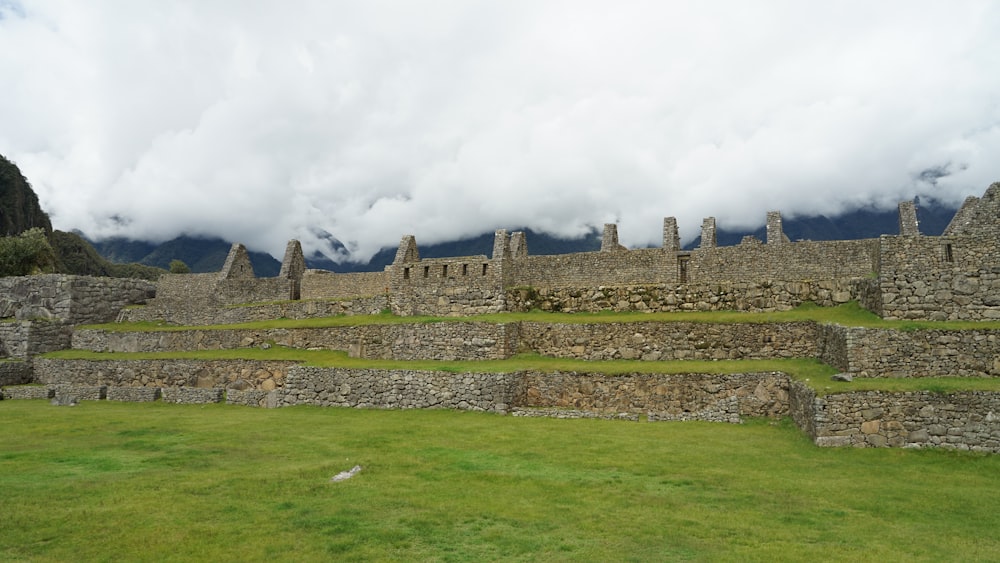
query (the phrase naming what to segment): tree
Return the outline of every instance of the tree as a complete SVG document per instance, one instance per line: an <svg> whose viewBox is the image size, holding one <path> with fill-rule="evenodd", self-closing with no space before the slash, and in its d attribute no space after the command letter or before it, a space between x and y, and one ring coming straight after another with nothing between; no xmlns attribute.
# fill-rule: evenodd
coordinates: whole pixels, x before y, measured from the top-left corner
<svg viewBox="0 0 1000 563"><path fill-rule="evenodd" d="M54 269L55 261L55 254L43 228L37 227L23 232L19 236L0 237L0 276L21 276L44 272L50 272Z"/></svg>
<svg viewBox="0 0 1000 563"><path fill-rule="evenodd" d="M186 274L191 272L190 268L182 261L178 259L173 259L169 264L169 269L170 273L177 274Z"/></svg>

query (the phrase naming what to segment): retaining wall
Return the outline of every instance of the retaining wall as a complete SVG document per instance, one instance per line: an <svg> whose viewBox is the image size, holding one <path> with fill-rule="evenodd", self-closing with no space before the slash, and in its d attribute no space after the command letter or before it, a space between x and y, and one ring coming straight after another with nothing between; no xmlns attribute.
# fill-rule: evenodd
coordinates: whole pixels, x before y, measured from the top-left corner
<svg viewBox="0 0 1000 563"><path fill-rule="evenodd" d="M506 412L511 403L518 378L518 374L472 373L456 373L403 370L357 370L334 368L315 368L299 366L290 371L280 405L307 405L381 408L450 408L481 411Z"/></svg>
<svg viewBox="0 0 1000 563"><path fill-rule="evenodd" d="M36 358L34 364L34 382L45 384L102 385L112 387L180 387L256 389L266 391L281 387L293 362L240 360L60 360Z"/></svg>
<svg viewBox="0 0 1000 563"><path fill-rule="evenodd" d="M76 330L73 335L73 348L101 352L143 352L234 349L278 345L301 349L321 349L346 351L355 357L378 359L489 360L510 357L512 348L509 325L486 323L445 322L439 323L388 325L356 325L321 328L273 329L237 329L134 332L119 332L89 329Z"/></svg>
<svg viewBox="0 0 1000 563"><path fill-rule="evenodd" d="M615 375L584 373L550 373L528 372L523 375L524 381L521 392L514 403L520 407L556 407L603 413L613 412L647 414L657 420L705 420L725 422L739 422L741 416L760 416L775 417L787 414L787 395L788 377L781 373L701 374L629 374Z"/></svg>
<svg viewBox="0 0 1000 563"><path fill-rule="evenodd" d="M814 357L818 356L817 339L817 324L809 322L747 324L743 323L719 324L683 322L651 322L568 324L521 322L518 345L548 356L594 360L624 359L629 360L704 360Z"/></svg>
<svg viewBox="0 0 1000 563"><path fill-rule="evenodd" d="M233 324L277 319L281 318L299 319L336 316L377 315L390 306L386 295L370 297L359 297L351 299L284 301L276 303L270 303L222 307L212 306L199 307L177 306L172 307L166 302L157 302L148 306L131 308L122 311L121 320L126 322L161 321L171 324L190 326L222 324Z"/></svg>
<svg viewBox="0 0 1000 563"><path fill-rule="evenodd" d="M156 290L154 283L146 280L50 274L44 275L0 278L0 318L16 318L20 320L55 319L75 324L97 323L113 321L124 306L144 303L154 295Z"/></svg>
<svg viewBox="0 0 1000 563"><path fill-rule="evenodd" d="M14 360L0 360L0 387L7 385L17 385L31 383L32 379L32 367L30 363L24 361Z"/></svg>
<svg viewBox="0 0 1000 563"><path fill-rule="evenodd" d="M924 329L907 331L828 325L823 325L819 330L821 357L823 361L843 371L859 377L1000 377L1000 329L958 330Z"/></svg>
<svg viewBox="0 0 1000 563"><path fill-rule="evenodd" d="M47 352L69 348L71 342L72 326L57 319L41 321L26 321L4 322L0 323L0 355L4 355L21 360L26 360L35 355Z"/></svg>
<svg viewBox="0 0 1000 563"><path fill-rule="evenodd" d="M655 312L727 310L752 311L771 311L788 310L808 301L823 306L834 306L853 300L853 278L785 282L733 282L610 286L528 287L512 287L507 290L507 308L512 311L527 311L533 309L568 312L629 311Z"/></svg>
<svg viewBox="0 0 1000 563"><path fill-rule="evenodd" d="M800 382L792 382L789 389L790 411L795 422L818 446L891 447L936 447L965 450L1000 452L1000 393L975 391L941 394L924 391L916 392L890 392L872 391L839 393L818 397L812 389Z"/></svg>

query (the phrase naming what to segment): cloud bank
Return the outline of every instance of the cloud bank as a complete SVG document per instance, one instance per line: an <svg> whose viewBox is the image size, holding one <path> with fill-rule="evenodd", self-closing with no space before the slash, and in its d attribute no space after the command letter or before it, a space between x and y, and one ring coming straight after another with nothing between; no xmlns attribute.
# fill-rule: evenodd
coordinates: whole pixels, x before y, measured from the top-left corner
<svg viewBox="0 0 1000 563"><path fill-rule="evenodd" d="M280 256L288 238L332 254L316 233L327 230L349 248L333 258L363 260L409 233L424 245L507 227L525 227L569 237L615 221L624 245L659 244L663 216L677 216L684 239L696 237L703 217L715 216L723 229L758 226L769 209L795 214L830 214L865 205L887 207L918 194L956 205L1000 178L1000 4L988 1L702 2L465 1L150 1L0 0L0 152L20 165L58 229L80 229L93 238L120 236L157 241L183 234L220 236Z"/></svg>

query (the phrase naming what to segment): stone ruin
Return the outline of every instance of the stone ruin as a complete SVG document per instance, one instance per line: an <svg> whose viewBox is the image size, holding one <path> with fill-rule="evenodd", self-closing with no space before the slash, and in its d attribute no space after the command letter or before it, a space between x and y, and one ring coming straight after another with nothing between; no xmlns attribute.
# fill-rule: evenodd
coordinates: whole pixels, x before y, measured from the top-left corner
<svg viewBox="0 0 1000 563"><path fill-rule="evenodd" d="M816 357L854 377L1000 376L1000 331L898 331L788 323L772 326L665 323L588 326L529 323L425 323L268 332L193 329L174 333L120 333L73 329L79 324L112 320L157 321L185 325L229 324L261 319L392 313L403 316L464 316L535 309L570 312L601 311L787 310L808 301L829 307L854 300L885 319L1000 320L1000 183L991 185L981 198L968 198L941 237L921 235L912 201L899 205L899 234L851 241L791 241L783 233L780 212L767 213L765 242L749 237L736 246L717 246L715 218L704 219L700 247L681 250L676 218L664 218L662 246L629 250L619 243L616 224L605 225L600 252L531 256L525 233L497 230L491 255L422 259L414 236L403 236L393 262L381 272L343 274L307 269L299 242L290 241L277 278L255 278L245 247L234 245L221 272L208 274L165 274L154 287L137 280L113 281L68 276L1 279L0 314L12 321L0 324L0 345L7 356L21 362L0 362L0 385L34 382L43 388L6 387L5 397L41 394L54 399L68 386L91 389L107 386L106 400L226 401L263 406L303 404L413 408L445 407L527 414L646 417L650 420L700 419L738 421L741 416L791 416L820 444L966 447L1000 452L1000 406L996 394L906 397L838 395L838 407L781 374L659 375L619 378L617 390L603 396L600 374L469 374L306 368L285 363L165 361L90 362L34 358L41 352L70 347L100 351L142 351L254 347L270 345L344 350L357 357L407 359L500 359L526 348L547 355L588 359L722 359ZM157 393L122 392L157 388ZM838 416L851 422L831 423Z"/></svg>

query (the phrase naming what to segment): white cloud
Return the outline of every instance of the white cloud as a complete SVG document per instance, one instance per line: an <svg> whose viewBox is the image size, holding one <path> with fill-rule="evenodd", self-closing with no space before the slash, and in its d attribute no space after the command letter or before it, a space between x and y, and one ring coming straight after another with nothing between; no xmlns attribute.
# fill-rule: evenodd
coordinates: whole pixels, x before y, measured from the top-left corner
<svg viewBox="0 0 1000 563"><path fill-rule="evenodd" d="M59 229L79 228L92 236L122 235L160 240L184 233L222 236L281 256L286 240L297 236L309 250L319 245L313 229L325 229L346 243L360 260L412 233L424 244L506 227L524 226L569 236L617 220L624 244L658 243L662 216L677 215L684 237L695 237L703 216L715 215L723 227L760 225L768 209L788 214L833 213L862 204L888 205L921 193L955 204L999 178L1000 130L1000 7L990 1L801 3L797 2L483 2L202 2L3 0L0 4L0 70L6 81L0 97L0 151L20 165ZM919 180L920 172L937 167L950 172L933 186Z"/></svg>

